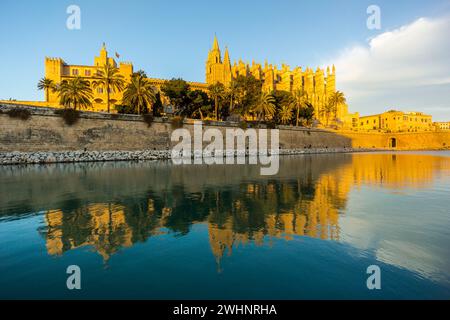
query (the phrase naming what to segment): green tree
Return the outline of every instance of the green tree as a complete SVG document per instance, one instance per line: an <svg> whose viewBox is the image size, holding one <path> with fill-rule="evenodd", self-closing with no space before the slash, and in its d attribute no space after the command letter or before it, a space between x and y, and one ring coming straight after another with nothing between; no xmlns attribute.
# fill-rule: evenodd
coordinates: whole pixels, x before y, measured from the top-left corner
<svg viewBox="0 0 450 320"><path fill-rule="evenodd" d="M288 104L284 104L286 105L282 105L279 112L279 116L281 123L286 125L287 124L291 122L293 115L293 113L292 106Z"/></svg>
<svg viewBox="0 0 450 320"><path fill-rule="evenodd" d="M233 109L238 113L244 116L251 112L254 107L258 101L262 91L262 81L258 80L252 75L246 76L240 75L235 79L236 87L236 91L235 103Z"/></svg>
<svg viewBox="0 0 450 320"><path fill-rule="evenodd" d="M167 81L161 86L161 90L164 95L168 98L171 104L174 108L176 113L184 113L187 111L183 109L188 108L190 101L189 94L190 90L190 86L187 82L180 78L176 79L174 78Z"/></svg>
<svg viewBox="0 0 450 320"><path fill-rule="evenodd" d="M209 86L208 89L210 97L214 100L214 110L215 110L214 114L216 121L219 121L219 106L222 99L224 98L225 94L225 88L223 84L218 82L217 83Z"/></svg>
<svg viewBox="0 0 450 320"><path fill-rule="evenodd" d="M304 106L300 111L299 114L299 118L303 120L304 121L306 125L311 125L312 121L314 117L314 107L310 102L306 102Z"/></svg>
<svg viewBox="0 0 450 320"><path fill-rule="evenodd" d="M164 111L164 107L162 103L160 91L156 91L155 97L155 101L153 105L153 115L157 117L161 116Z"/></svg>
<svg viewBox="0 0 450 320"><path fill-rule="evenodd" d="M93 87L96 88L101 86L106 90L107 100L106 98L107 104L107 112L110 113L110 93L116 91L120 92L124 89L125 83L124 79L122 75L120 75L119 71L116 67L112 66L108 63L106 63L103 68L104 69L99 70L96 76L97 80L93 81Z"/></svg>
<svg viewBox="0 0 450 320"><path fill-rule="evenodd" d="M340 91L335 91L330 97L328 103L329 103L333 106L331 108L330 106L331 112L331 116L332 114L335 119L337 115L336 115L338 107L338 106L342 105L346 103L346 99L344 93Z"/></svg>
<svg viewBox="0 0 450 320"><path fill-rule="evenodd" d="M274 114L276 109L276 101L274 97L271 93L263 92L262 92L258 98L253 109L253 111L257 114L259 119L266 120L269 118L273 117Z"/></svg>
<svg viewBox="0 0 450 320"><path fill-rule="evenodd" d="M280 114L283 108L286 110L285 106L289 106L292 113L292 104L293 98L291 93L287 91L279 90L272 92L273 96L275 97L276 103L276 111L274 117L274 122L277 123L282 123Z"/></svg>
<svg viewBox="0 0 450 320"><path fill-rule="evenodd" d="M308 96L306 92L302 89L298 89L293 92L292 96L293 96L292 104L292 108L296 111L296 126L300 125L299 124L300 116L300 110L305 107L305 105L308 99Z"/></svg>
<svg viewBox="0 0 450 320"><path fill-rule="evenodd" d="M156 100L156 96L155 91L151 84L147 80L147 79L140 74L137 74L131 77L131 82L127 86L123 95L123 103L130 105L132 107L137 109L137 114L146 113L151 109Z"/></svg>
<svg viewBox="0 0 450 320"><path fill-rule="evenodd" d="M132 76L140 76L144 78L147 78L147 75L145 71L141 69L137 71L132 74Z"/></svg>
<svg viewBox="0 0 450 320"><path fill-rule="evenodd" d="M45 78L40 79L37 86L38 90L45 90L46 100L46 102L49 102L49 91L51 90L55 90L55 85L54 81L48 78L44 77Z"/></svg>
<svg viewBox="0 0 450 320"><path fill-rule="evenodd" d="M233 111L235 100L238 94L238 87L236 81L232 80L229 87L226 90L226 97L229 101L229 112L232 113Z"/></svg>
<svg viewBox="0 0 450 320"><path fill-rule="evenodd" d="M208 95L203 91L199 90L189 91L190 104L189 102L188 112L185 115L192 118L197 118L199 115L202 121L206 115L211 112L212 106L211 100Z"/></svg>
<svg viewBox="0 0 450 320"><path fill-rule="evenodd" d="M326 126L330 125L329 124L329 119L331 115L336 113L336 106L331 97L330 97L324 105L322 109L321 110L322 115L324 115L326 119Z"/></svg>
<svg viewBox="0 0 450 320"><path fill-rule="evenodd" d="M58 94L60 98L60 104L67 108L72 108L76 111L78 107L82 108L86 108L91 106L92 92L89 82L80 77L78 77L68 80L63 80L58 87Z"/></svg>

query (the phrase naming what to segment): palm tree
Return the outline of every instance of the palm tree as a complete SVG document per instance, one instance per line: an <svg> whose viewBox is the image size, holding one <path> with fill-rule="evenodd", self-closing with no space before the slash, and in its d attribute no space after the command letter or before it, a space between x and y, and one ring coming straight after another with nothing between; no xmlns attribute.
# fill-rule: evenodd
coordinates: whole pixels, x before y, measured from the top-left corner
<svg viewBox="0 0 450 320"><path fill-rule="evenodd" d="M234 106L235 98L237 97L238 91L238 87L236 82L234 81L232 81L227 89L226 94L230 100L230 114L232 111Z"/></svg>
<svg viewBox="0 0 450 320"><path fill-rule="evenodd" d="M332 100L332 98L330 98L325 104L322 109L321 112L321 113L325 115L326 121L326 126L330 125L329 124L329 121L330 115L336 112L336 107Z"/></svg>
<svg viewBox="0 0 450 320"><path fill-rule="evenodd" d="M253 111L257 113L258 114L260 119L266 120L267 116L271 117L274 115L276 108L276 100L274 96L270 93L266 92L262 92L258 98L258 99L253 109Z"/></svg>
<svg viewBox="0 0 450 320"><path fill-rule="evenodd" d="M300 109L304 108L305 105L308 100L308 96L307 92L302 89L298 89L293 92L293 100L291 106L292 108L296 110L296 126L300 125L299 124L299 119Z"/></svg>
<svg viewBox="0 0 450 320"><path fill-rule="evenodd" d="M55 90L55 85L54 81L48 78L44 77L45 78L40 79L37 86L38 90L45 90L46 98L46 102L49 102L49 91L50 89Z"/></svg>
<svg viewBox="0 0 450 320"><path fill-rule="evenodd" d="M141 69L133 73L133 76L139 75L143 77L143 78L147 78L147 75L145 71Z"/></svg>
<svg viewBox="0 0 450 320"><path fill-rule="evenodd" d="M300 114L299 116L302 120L303 118L303 123L308 126L311 125L312 121L314 117L314 107L311 102L306 101L304 107L300 110Z"/></svg>
<svg viewBox="0 0 450 320"><path fill-rule="evenodd" d="M282 106L279 112L279 116L282 124L288 124L292 119L293 114L292 105L286 104Z"/></svg>
<svg viewBox="0 0 450 320"><path fill-rule="evenodd" d="M115 67L111 66L108 61L104 66L103 69L98 71L97 78L93 83L94 88L101 86L106 89L107 97L107 112L110 113L110 93L116 91L122 91L125 85L125 82L123 76L119 74L119 70Z"/></svg>
<svg viewBox="0 0 450 320"><path fill-rule="evenodd" d="M346 103L346 99L344 93L340 91L336 91L336 92L332 94L331 99L331 100L335 107L334 106L335 112L334 110L335 114L339 105L347 104ZM336 113L335 115L336 118Z"/></svg>
<svg viewBox="0 0 450 320"><path fill-rule="evenodd" d="M60 98L60 104L67 108L72 108L77 111L77 107L82 107L86 108L92 105L91 101L92 97L92 90L88 81L80 77L76 77L76 78L68 80L63 80L58 87L58 94Z"/></svg>
<svg viewBox="0 0 450 320"><path fill-rule="evenodd" d="M137 74L131 78L131 82L127 86L123 95L123 103L137 108L137 113L140 114L144 108L148 108L153 105L156 100L156 95L155 91L151 85L146 79L145 77L139 74Z"/></svg>
<svg viewBox="0 0 450 320"><path fill-rule="evenodd" d="M337 109L339 105L344 104L346 103L346 99L344 94L340 91L336 91L329 97L327 101L322 110L322 114L325 114L326 120L326 124L328 127L330 115L333 115L335 119L336 117Z"/></svg>
<svg viewBox="0 0 450 320"><path fill-rule="evenodd" d="M223 98L224 97L225 89L224 85L222 83L216 82L218 83L209 86L209 93L212 99L214 99L215 111L215 118L217 122L219 119L218 115L219 105L219 100Z"/></svg>

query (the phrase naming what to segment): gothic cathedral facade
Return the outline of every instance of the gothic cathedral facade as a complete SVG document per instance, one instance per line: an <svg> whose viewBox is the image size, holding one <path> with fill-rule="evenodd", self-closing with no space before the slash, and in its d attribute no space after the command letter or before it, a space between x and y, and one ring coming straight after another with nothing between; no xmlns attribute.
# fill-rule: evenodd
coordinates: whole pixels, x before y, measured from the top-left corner
<svg viewBox="0 0 450 320"><path fill-rule="evenodd" d="M320 122L324 123L324 107L328 100L336 91L336 71L334 65L325 69L317 68L315 72L310 67L304 70L300 67L296 67L292 70L287 64L282 64L281 68L265 62L263 66L253 61L251 65L240 60L232 64L230 58L228 48L226 48L222 59L221 51L219 45L217 37L214 37L213 45L208 54L206 65L206 82L208 85L219 83L229 86L233 80L240 76L247 76L251 75L262 82L262 88L264 92L283 91L287 91L293 93L297 90L302 90L306 95L308 101L314 106L315 112L315 116ZM346 104L337 106L336 114L336 118L343 122L349 117L348 108Z"/></svg>

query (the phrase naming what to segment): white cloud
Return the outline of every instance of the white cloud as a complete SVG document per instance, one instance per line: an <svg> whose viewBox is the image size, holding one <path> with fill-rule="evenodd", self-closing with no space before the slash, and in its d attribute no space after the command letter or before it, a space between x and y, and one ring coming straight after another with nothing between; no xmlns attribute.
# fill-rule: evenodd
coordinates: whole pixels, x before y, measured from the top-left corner
<svg viewBox="0 0 450 320"><path fill-rule="evenodd" d="M344 50L331 60L337 67L337 85L339 89L345 92L348 98L350 109L365 114L370 114L394 108L409 111L413 110L432 113L435 119L450 119L450 17L432 18L421 18L410 24L397 29L380 34L371 39L364 45L355 45Z"/></svg>

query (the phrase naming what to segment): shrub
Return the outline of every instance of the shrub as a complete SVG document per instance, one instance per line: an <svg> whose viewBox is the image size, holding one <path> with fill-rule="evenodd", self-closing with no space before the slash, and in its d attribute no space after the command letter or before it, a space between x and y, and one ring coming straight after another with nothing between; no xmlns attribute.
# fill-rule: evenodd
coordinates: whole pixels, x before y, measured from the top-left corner
<svg viewBox="0 0 450 320"><path fill-rule="evenodd" d="M143 121L149 126L147 127L151 127L152 124L154 120L153 114L144 114L142 115Z"/></svg>
<svg viewBox="0 0 450 320"><path fill-rule="evenodd" d="M266 128L269 129L275 129L276 127L276 126L275 122L271 121L270 121L266 123Z"/></svg>
<svg viewBox="0 0 450 320"><path fill-rule="evenodd" d="M243 129L244 130L248 128L248 123L244 121L240 121L242 122L239 122L239 128Z"/></svg>
<svg viewBox="0 0 450 320"><path fill-rule="evenodd" d="M78 122L78 121L80 117L80 112L76 110L72 109L63 109L59 110L56 110L55 113L61 116L67 125L71 126Z"/></svg>
<svg viewBox="0 0 450 320"><path fill-rule="evenodd" d="M136 114L136 111L131 106L125 105L115 105L114 109L115 108L118 114Z"/></svg>
<svg viewBox="0 0 450 320"><path fill-rule="evenodd" d="M9 117L14 118L20 119L26 121L24 120L28 120L31 116L31 112L28 110L21 108L14 108L6 112L9 116Z"/></svg>
<svg viewBox="0 0 450 320"><path fill-rule="evenodd" d="M183 127L183 124L184 118L180 116L176 116L171 119L171 126L173 130L176 129Z"/></svg>

